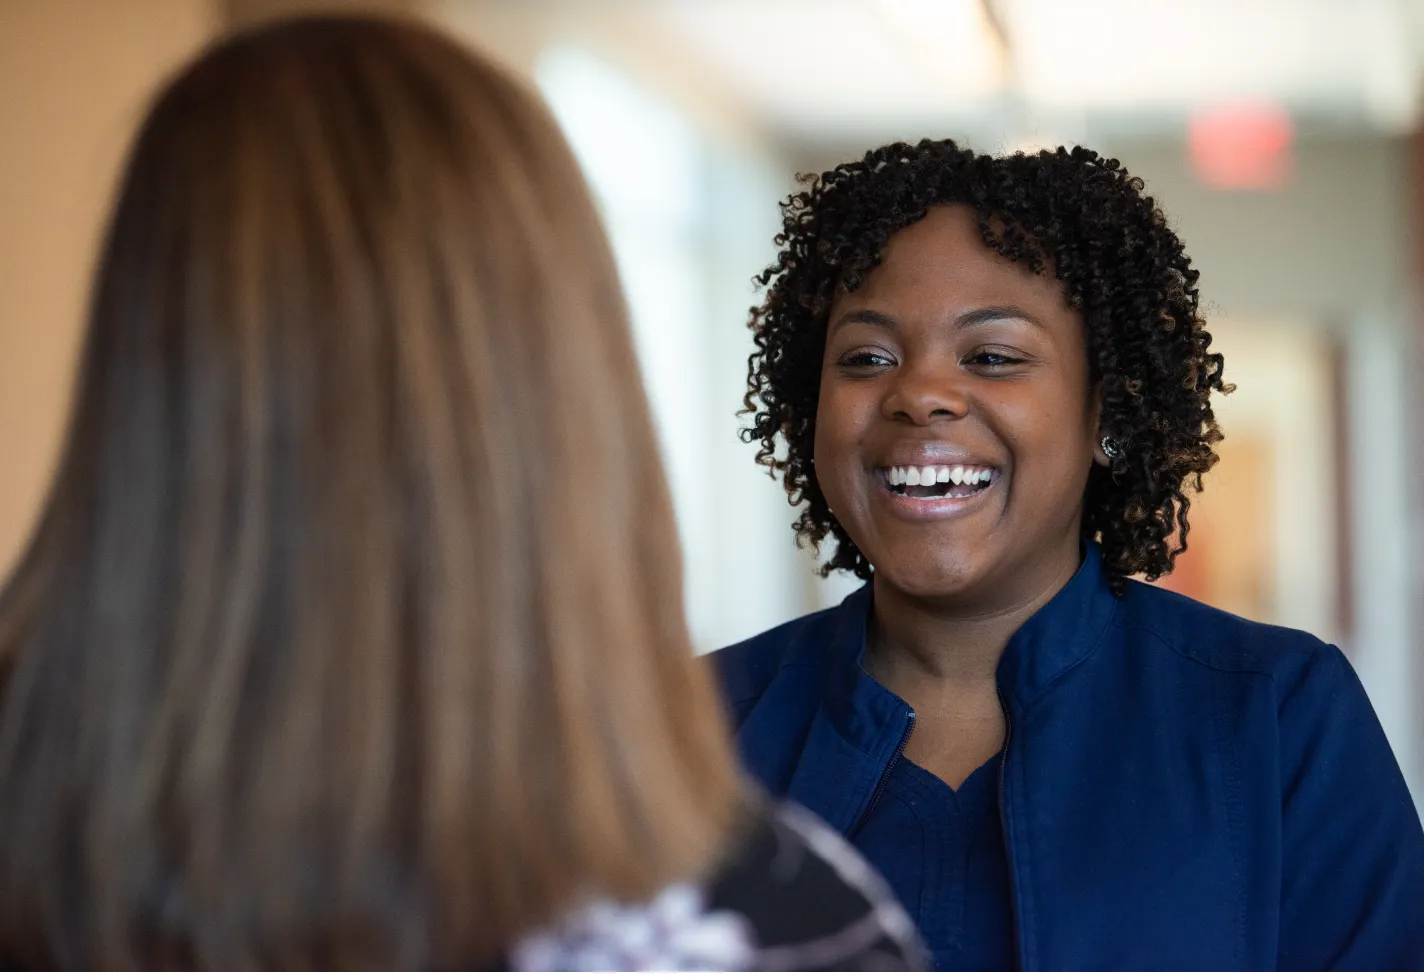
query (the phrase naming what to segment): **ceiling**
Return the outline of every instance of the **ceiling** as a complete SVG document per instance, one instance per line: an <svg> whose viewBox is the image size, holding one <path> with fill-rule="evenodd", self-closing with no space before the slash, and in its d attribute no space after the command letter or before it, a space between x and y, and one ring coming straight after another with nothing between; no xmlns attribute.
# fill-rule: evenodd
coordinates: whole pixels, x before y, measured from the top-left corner
<svg viewBox="0 0 1424 978"><path fill-rule="evenodd" d="M1281 107L1304 128L1403 132L1416 122L1424 68L1424 0L601 0L583 0L584 17L636 26L641 45L662 48L662 63L677 67L782 142L803 146L858 144L913 133L959 130L994 135L1002 145L1046 143L1115 131L1180 130L1194 111L1249 100Z"/></svg>

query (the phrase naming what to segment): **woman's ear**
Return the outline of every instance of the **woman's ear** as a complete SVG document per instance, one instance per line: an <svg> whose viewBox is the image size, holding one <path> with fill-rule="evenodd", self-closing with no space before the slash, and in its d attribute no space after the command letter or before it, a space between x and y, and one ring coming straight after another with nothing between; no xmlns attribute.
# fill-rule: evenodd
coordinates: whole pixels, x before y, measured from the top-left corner
<svg viewBox="0 0 1424 978"><path fill-rule="evenodd" d="M1101 385L1096 385L1091 393L1090 428L1095 432L1092 452L1094 463L1099 466L1110 467L1111 461L1108 450L1113 444L1109 434L1103 430L1101 421L1102 413Z"/></svg>
<svg viewBox="0 0 1424 978"><path fill-rule="evenodd" d="M1103 436L1099 428L1099 436L1095 442L1093 448L1093 456L1095 464L1105 467L1110 467L1111 463L1111 459L1108 453L1107 448L1113 445L1110 436Z"/></svg>

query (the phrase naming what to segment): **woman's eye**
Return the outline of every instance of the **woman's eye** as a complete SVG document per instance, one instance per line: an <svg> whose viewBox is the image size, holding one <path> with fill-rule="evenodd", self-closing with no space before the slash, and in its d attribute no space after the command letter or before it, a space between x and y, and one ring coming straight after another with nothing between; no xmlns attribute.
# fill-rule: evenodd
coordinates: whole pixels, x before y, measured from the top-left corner
<svg viewBox="0 0 1424 978"><path fill-rule="evenodd" d="M1007 353L994 351L980 351L967 358L964 362L969 365L993 368L999 368L1017 365L1026 362L1023 358L1014 356Z"/></svg>
<svg viewBox="0 0 1424 978"><path fill-rule="evenodd" d="M893 365L893 361L888 357L882 354L868 351L863 351L849 354L839 359L838 364L844 367L876 367Z"/></svg>

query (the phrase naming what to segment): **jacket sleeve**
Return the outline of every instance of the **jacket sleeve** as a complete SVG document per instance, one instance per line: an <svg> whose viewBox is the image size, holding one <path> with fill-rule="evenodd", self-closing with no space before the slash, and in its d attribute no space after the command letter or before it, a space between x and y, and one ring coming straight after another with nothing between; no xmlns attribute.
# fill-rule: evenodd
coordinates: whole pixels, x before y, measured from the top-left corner
<svg viewBox="0 0 1424 978"><path fill-rule="evenodd" d="M1282 867L1279 968L1286 970L1415 970L1424 968L1424 830L1397 763L1360 681L1341 651L1332 646L1318 648L1298 675L1280 689L1279 711L1282 789Z"/></svg>

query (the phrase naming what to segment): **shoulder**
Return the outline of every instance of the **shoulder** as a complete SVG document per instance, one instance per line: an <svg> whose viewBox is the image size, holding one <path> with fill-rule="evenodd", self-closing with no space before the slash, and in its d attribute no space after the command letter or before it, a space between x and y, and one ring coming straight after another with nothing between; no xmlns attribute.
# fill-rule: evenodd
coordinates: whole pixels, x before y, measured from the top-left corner
<svg viewBox="0 0 1424 978"><path fill-rule="evenodd" d="M811 813L791 803L780 803L759 813L733 859L725 865L710 888L710 905L740 914L755 930L758 970L892 970L924 968L929 962L914 926L883 879L850 844Z"/></svg>
<svg viewBox="0 0 1424 978"><path fill-rule="evenodd" d="M912 923L877 874L844 840L803 810L779 806L753 809L726 856L705 881L680 881L666 887L645 904L623 904L600 898L583 905L547 927L524 936L512 947L507 960L518 971L665 971L922 970L928 961Z"/></svg>
<svg viewBox="0 0 1424 978"><path fill-rule="evenodd" d="M1139 656L1151 646L1160 655L1193 668L1209 669L1224 680L1253 680L1268 682L1280 749L1286 755L1297 749L1331 744L1344 750L1380 752L1394 764L1368 696L1350 661L1339 648L1303 631L1247 620L1158 587L1131 582L1116 620L1126 653Z"/></svg>
<svg viewBox="0 0 1424 978"><path fill-rule="evenodd" d="M817 668L822 662L822 652L833 639L841 607L834 607L800 617L745 640L712 653L709 657L721 683L727 701L734 707L759 699L776 675L786 668Z"/></svg>
<svg viewBox="0 0 1424 978"><path fill-rule="evenodd" d="M1278 682L1292 683L1304 673L1324 668L1333 669L1343 658L1339 650L1304 631L1249 620L1162 588L1129 580L1115 623L1129 644L1151 643L1200 666L1223 671L1262 674Z"/></svg>

